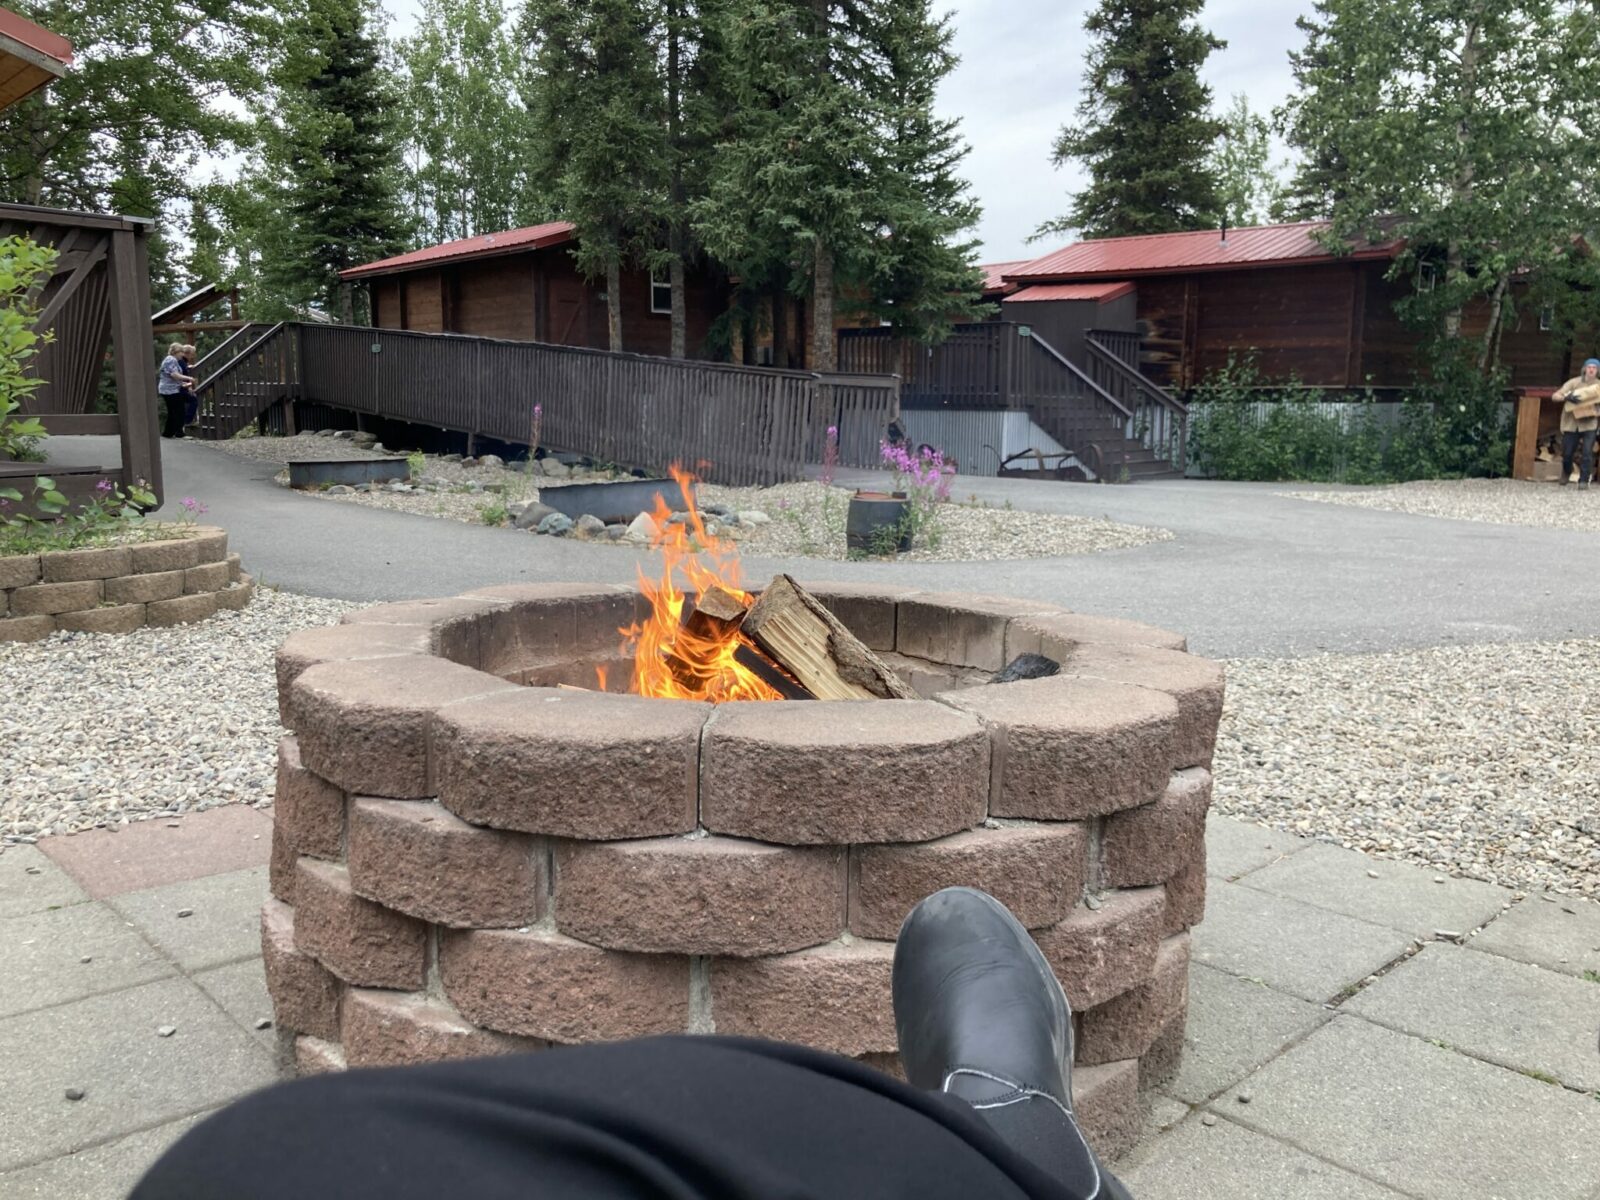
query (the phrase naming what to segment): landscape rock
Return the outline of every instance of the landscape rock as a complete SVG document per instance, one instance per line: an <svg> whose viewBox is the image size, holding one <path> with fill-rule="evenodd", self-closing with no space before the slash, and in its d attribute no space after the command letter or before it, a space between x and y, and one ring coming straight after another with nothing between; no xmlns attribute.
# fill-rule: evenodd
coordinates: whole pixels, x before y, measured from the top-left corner
<svg viewBox="0 0 1600 1200"><path fill-rule="evenodd" d="M334 437L343 440L353 440L355 436L355 431L349 430L340 430L335 432Z"/></svg>
<svg viewBox="0 0 1600 1200"><path fill-rule="evenodd" d="M578 534L585 537L597 537L603 535L607 529L605 523L598 518L590 514L583 514L576 520L575 529Z"/></svg>
<svg viewBox="0 0 1600 1200"><path fill-rule="evenodd" d="M553 515L559 515L556 510L547 505L534 501L524 505L513 515L513 525L520 529L537 528L544 520Z"/></svg>
<svg viewBox="0 0 1600 1200"><path fill-rule="evenodd" d="M485 454L478 457L478 466L485 467L502 468L505 466L505 462L500 456L492 454Z"/></svg>
<svg viewBox="0 0 1600 1200"><path fill-rule="evenodd" d="M615 542L622 542L627 536L628 526L618 523L616 524L610 524L605 527L605 534L608 540Z"/></svg>
<svg viewBox="0 0 1600 1200"><path fill-rule="evenodd" d="M770 524L771 518L767 513L759 510L747 510L737 514L739 523L755 526Z"/></svg>
<svg viewBox="0 0 1600 1200"><path fill-rule="evenodd" d="M539 460L541 473L550 478L566 478L571 474L570 470L564 462L552 457Z"/></svg>
<svg viewBox="0 0 1600 1200"><path fill-rule="evenodd" d="M647 513L641 512L626 528L625 538L631 543L649 545L661 535L659 527L653 518Z"/></svg>
<svg viewBox="0 0 1600 1200"><path fill-rule="evenodd" d="M355 490L352 486L337 484L327 489L327 494L336 495L353 494Z"/></svg>
<svg viewBox="0 0 1600 1200"><path fill-rule="evenodd" d="M536 532L540 534L562 537L570 535L574 528L574 523L570 517L558 512L552 512L541 520L536 527Z"/></svg>

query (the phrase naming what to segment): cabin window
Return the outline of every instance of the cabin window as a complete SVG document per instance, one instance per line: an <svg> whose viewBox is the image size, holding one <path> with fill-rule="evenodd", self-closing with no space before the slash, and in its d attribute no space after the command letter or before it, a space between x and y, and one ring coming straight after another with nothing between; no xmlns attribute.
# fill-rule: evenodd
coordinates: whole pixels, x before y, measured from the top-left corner
<svg viewBox="0 0 1600 1200"><path fill-rule="evenodd" d="M1434 290L1436 282L1436 266L1432 263L1424 262L1419 264L1417 271L1416 288L1419 293L1426 293Z"/></svg>
<svg viewBox="0 0 1600 1200"><path fill-rule="evenodd" d="M1540 308L1538 327L1541 332L1550 332L1554 327L1554 305L1546 305Z"/></svg>
<svg viewBox="0 0 1600 1200"><path fill-rule="evenodd" d="M650 286L650 310L652 314L670 314L672 310L672 290L670 278L662 277L660 273L652 271Z"/></svg>

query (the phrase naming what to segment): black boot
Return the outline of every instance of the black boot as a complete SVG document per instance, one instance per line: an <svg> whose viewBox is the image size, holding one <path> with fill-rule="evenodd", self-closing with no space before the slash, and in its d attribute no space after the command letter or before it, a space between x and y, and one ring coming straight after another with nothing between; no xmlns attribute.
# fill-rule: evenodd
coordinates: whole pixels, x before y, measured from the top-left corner
<svg viewBox="0 0 1600 1200"><path fill-rule="evenodd" d="M1057 979L1024 927L993 897L971 888L948 888L925 899L913 909L900 930L893 963L893 1001L901 1060L911 1085L956 1096L970 1103L1007 1143L1085 1200L1117 1200L1128 1193L1102 1168L1078 1129L1071 1107L1071 1010Z"/></svg>

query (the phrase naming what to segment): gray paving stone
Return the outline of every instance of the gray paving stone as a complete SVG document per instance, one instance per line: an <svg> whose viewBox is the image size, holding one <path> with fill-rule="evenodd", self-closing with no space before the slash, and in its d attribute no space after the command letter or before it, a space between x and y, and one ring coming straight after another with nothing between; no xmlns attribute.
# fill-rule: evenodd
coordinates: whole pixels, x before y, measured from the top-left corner
<svg viewBox="0 0 1600 1200"><path fill-rule="evenodd" d="M1596 1032L1600 1019L1600 986L1534 966L1445 944L1433 944L1354 997L1343 1008L1383 1024L1423 1038L1441 1040L1454 1047L1515 1070L1540 1073L1573 1088L1600 1091L1600 1055L1596 1051Z"/></svg>
<svg viewBox="0 0 1600 1200"><path fill-rule="evenodd" d="M0 1175L0 1197L13 1200L122 1200L158 1156L202 1118L193 1116L30 1167Z"/></svg>
<svg viewBox="0 0 1600 1200"><path fill-rule="evenodd" d="M1207 874L1231 881L1315 844L1309 840L1252 823L1212 813L1208 816L1206 835L1207 857Z"/></svg>
<svg viewBox="0 0 1600 1200"><path fill-rule="evenodd" d="M188 980L173 978L0 1021L0 1064L4 1064L5 1087L0 1088L0 1170L33 1165L79 1148L215 1107L276 1079L272 1058ZM69 1102L63 1095L68 1087L84 1088L85 1098ZM154 1030L167 1023L178 1028L174 1037L157 1037Z"/></svg>
<svg viewBox="0 0 1600 1200"><path fill-rule="evenodd" d="M256 1022L262 1018L273 1019L273 1006L266 986L262 961L258 958L211 969L193 976L194 981L213 997L233 1019L271 1052L276 1053L277 1036L273 1028L255 1030Z"/></svg>
<svg viewBox="0 0 1600 1200"><path fill-rule="evenodd" d="M1205 921L1193 931L1193 960L1253 980L1317 1003L1332 1001L1344 990L1400 956L1412 942L1400 932L1237 884L1213 879L1208 891Z"/></svg>
<svg viewBox="0 0 1600 1200"><path fill-rule="evenodd" d="M1286 1046L1332 1018L1332 1014L1321 1005L1279 992L1261 983L1244 979L1195 963L1190 968L1188 1015L1183 1060L1176 1078L1163 1090L1184 1102L1200 1103L1239 1081Z"/></svg>
<svg viewBox="0 0 1600 1200"><path fill-rule="evenodd" d="M1190 1114L1191 1110L1187 1104L1163 1095L1155 1094L1150 1099L1140 1140L1143 1145L1176 1125Z"/></svg>
<svg viewBox="0 0 1600 1200"><path fill-rule="evenodd" d="M266 868L253 868L175 883L115 897L105 901L120 910L165 952L190 972L260 954L260 911L267 894ZM193 910L190 916L181 918L176 914L185 909Z"/></svg>
<svg viewBox="0 0 1600 1200"><path fill-rule="evenodd" d="M1244 885L1285 896L1376 924L1385 925L1425 938L1441 930L1465 933L1497 917L1514 895L1504 888L1474 880L1448 878L1426 868L1375 859L1340 847L1320 844L1249 875Z"/></svg>
<svg viewBox="0 0 1600 1200"><path fill-rule="evenodd" d="M1533 895L1496 919L1467 944L1470 948L1536 964L1561 973L1582 976L1586 971L1600 974L1600 903L1564 896Z"/></svg>
<svg viewBox="0 0 1600 1200"><path fill-rule="evenodd" d="M1250 1105L1236 1104L1236 1088L1213 1106L1230 1119L1295 1144L1318 1156L1409 1194L1441 1200L1590 1200L1600 1176L1600 1102L1344 1014L1241 1084L1253 1094Z"/></svg>
<svg viewBox="0 0 1600 1200"><path fill-rule="evenodd" d="M174 968L117 914L94 902L7 919L0 923L0 951L4 952L4 966L0 968L0 1017L44 1007L174 974Z"/></svg>
<svg viewBox="0 0 1600 1200"><path fill-rule="evenodd" d="M8 846L0 856L0 918L18 916L57 907L81 903L89 898L67 874L31 845Z"/></svg>
<svg viewBox="0 0 1600 1200"><path fill-rule="evenodd" d="M1116 1172L1140 1200L1400 1200L1400 1194L1280 1142L1222 1119L1210 1128L1194 1117L1133 1154L1134 1165Z"/></svg>

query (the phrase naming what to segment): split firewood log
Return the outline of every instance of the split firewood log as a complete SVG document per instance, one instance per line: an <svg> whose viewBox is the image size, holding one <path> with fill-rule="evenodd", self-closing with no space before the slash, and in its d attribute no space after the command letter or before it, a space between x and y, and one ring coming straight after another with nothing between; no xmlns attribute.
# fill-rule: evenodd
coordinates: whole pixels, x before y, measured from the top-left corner
<svg viewBox="0 0 1600 1200"><path fill-rule="evenodd" d="M918 699L917 693L895 675L891 668L859 640L827 608L788 575L778 575L744 617L740 631L818 699L831 700Z"/></svg>

